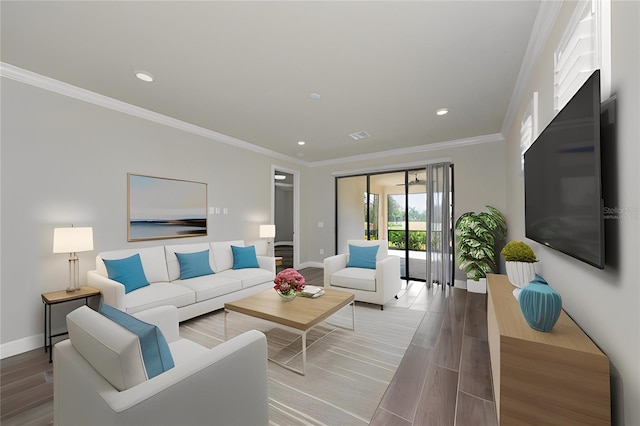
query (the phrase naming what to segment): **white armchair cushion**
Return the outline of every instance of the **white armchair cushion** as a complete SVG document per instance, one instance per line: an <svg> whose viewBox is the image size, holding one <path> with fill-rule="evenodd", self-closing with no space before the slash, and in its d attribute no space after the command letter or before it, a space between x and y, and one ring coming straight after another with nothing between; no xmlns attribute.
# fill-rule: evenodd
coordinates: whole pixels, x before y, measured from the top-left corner
<svg viewBox="0 0 640 426"><path fill-rule="evenodd" d="M96 312L86 306L82 306L67 315L67 326L70 340L73 346L101 376L117 389L121 391L132 387L147 380L143 357L138 338L135 334Z"/></svg>
<svg viewBox="0 0 640 426"><path fill-rule="evenodd" d="M331 285L333 286L366 291L376 291L376 269L360 268L349 267L338 271L331 275Z"/></svg>

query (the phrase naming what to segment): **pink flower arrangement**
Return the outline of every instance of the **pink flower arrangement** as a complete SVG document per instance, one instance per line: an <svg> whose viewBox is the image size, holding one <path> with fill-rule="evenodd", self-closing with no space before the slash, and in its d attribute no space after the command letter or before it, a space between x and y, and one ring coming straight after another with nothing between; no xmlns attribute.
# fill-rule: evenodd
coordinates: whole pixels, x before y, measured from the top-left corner
<svg viewBox="0 0 640 426"><path fill-rule="evenodd" d="M277 274L274 280L275 285L274 288L276 291L286 296L303 290L305 286L305 278L296 270L292 268L288 268L283 270Z"/></svg>

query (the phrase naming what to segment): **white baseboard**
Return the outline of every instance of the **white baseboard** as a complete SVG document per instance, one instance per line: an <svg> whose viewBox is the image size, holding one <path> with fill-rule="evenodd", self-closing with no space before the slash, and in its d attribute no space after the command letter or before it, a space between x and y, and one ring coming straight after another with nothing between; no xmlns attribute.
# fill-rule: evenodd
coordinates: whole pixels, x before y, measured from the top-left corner
<svg viewBox="0 0 640 426"><path fill-rule="evenodd" d="M44 351L43 345L44 341L44 334L38 334L40 335L31 336L5 343L0 346L0 359L6 358L26 352L39 348L40 348Z"/></svg>
<svg viewBox="0 0 640 426"><path fill-rule="evenodd" d="M300 264L298 268L301 269L308 267L319 268L323 268L324 266L323 262L307 261L309 262L304 262Z"/></svg>
<svg viewBox="0 0 640 426"><path fill-rule="evenodd" d="M466 289L467 287L467 285L466 280L461 280L455 279L454 282L454 287L457 288Z"/></svg>

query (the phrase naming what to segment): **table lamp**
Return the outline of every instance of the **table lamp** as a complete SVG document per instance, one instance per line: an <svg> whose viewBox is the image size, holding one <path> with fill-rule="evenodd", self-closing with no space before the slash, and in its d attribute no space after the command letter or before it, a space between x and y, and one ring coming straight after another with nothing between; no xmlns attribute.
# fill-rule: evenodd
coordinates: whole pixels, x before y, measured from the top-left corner
<svg viewBox="0 0 640 426"><path fill-rule="evenodd" d="M69 228L55 228L53 240L53 253L69 253L69 284L67 288L67 292L72 292L80 290L79 279L79 260L76 253L80 252L93 250L93 234L92 227L71 227Z"/></svg>
<svg viewBox="0 0 640 426"><path fill-rule="evenodd" d="M273 254L270 249L271 245L271 238L274 238L276 233L275 229L275 225L271 224L266 224L268 225L260 225L260 238L267 238L268 250L267 255L269 256L273 256Z"/></svg>

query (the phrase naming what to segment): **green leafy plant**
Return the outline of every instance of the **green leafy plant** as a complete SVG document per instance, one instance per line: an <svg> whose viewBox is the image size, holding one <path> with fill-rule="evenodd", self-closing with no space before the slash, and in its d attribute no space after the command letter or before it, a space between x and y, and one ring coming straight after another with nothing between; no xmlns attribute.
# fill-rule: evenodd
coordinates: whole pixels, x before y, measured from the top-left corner
<svg viewBox="0 0 640 426"><path fill-rule="evenodd" d="M498 273L496 258L496 241L506 238L507 228L506 219L498 210L490 206L486 206L489 211L480 213L470 212L462 214L455 223L455 231L457 238L457 256L459 268L465 271L467 278L477 281L481 278L486 277L486 273Z"/></svg>
<svg viewBox="0 0 640 426"><path fill-rule="evenodd" d="M519 262L532 263L537 262L536 256L530 246L525 243L521 241L510 241L505 245L501 251L501 253L504 257L506 261L510 262L512 261Z"/></svg>

